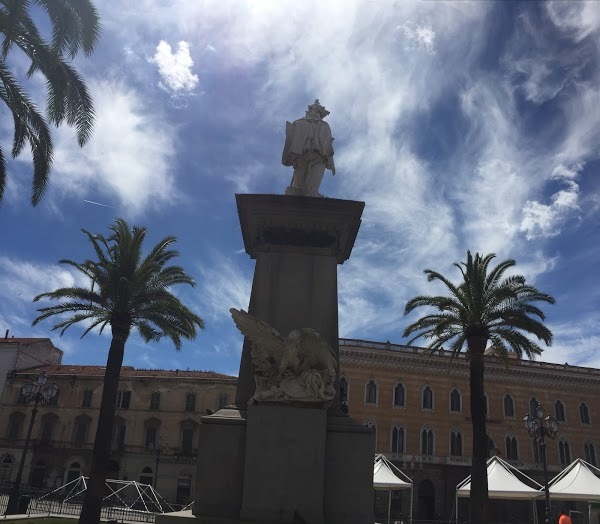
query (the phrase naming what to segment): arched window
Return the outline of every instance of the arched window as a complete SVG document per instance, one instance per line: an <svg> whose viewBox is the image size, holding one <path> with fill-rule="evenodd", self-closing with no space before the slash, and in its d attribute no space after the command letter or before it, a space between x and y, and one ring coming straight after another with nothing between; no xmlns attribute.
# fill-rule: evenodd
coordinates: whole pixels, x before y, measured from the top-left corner
<svg viewBox="0 0 600 524"><path fill-rule="evenodd" d="M219 395L218 400L218 408L220 409L224 409L229 403L229 398L227 394L223 393Z"/></svg>
<svg viewBox="0 0 600 524"><path fill-rule="evenodd" d="M457 388L453 388L450 394L450 411L453 412L461 412L462 408L461 395Z"/></svg>
<svg viewBox="0 0 600 524"><path fill-rule="evenodd" d="M349 398L349 387L347 379L345 377L341 377L339 386L340 388L340 401L343 403L347 403Z"/></svg>
<svg viewBox="0 0 600 524"><path fill-rule="evenodd" d="M405 389L402 383L401 384L400 382L395 385L394 390L394 406L405 406Z"/></svg>
<svg viewBox="0 0 600 524"><path fill-rule="evenodd" d="M115 417L111 442L111 447L113 451L121 451L124 449L125 433L126 429L125 420L120 417Z"/></svg>
<svg viewBox="0 0 600 524"><path fill-rule="evenodd" d="M196 395L193 393L188 393L187 395L186 393L185 404L185 411L188 412L195 412L196 408Z"/></svg>
<svg viewBox="0 0 600 524"><path fill-rule="evenodd" d="M508 393L504 398L503 400L504 414L505 417L514 417L514 402L512 398Z"/></svg>
<svg viewBox="0 0 600 524"><path fill-rule="evenodd" d="M160 405L161 395L159 391L155 391L151 393L149 409L154 411L158 411L160 409Z"/></svg>
<svg viewBox="0 0 600 524"><path fill-rule="evenodd" d="M10 453L4 453L0 458L0 484L4 485L10 480L12 469L16 462L15 456Z"/></svg>
<svg viewBox="0 0 600 524"><path fill-rule="evenodd" d="M560 422L564 422L565 420L565 413L564 406L560 400L555 401L555 416L556 420Z"/></svg>
<svg viewBox="0 0 600 524"><path fill-rule="evenodd" d="M505 439L506 447L506 456L508 460L518 460L518 446L517 441L515 436L511 434L508 434Z"/></svg>
<svg viewBox="0 0 600 524"><path fill-rule="evenodd" d="M404 453L405 445L405 430L402 424L396 424L392 427L391 438L391 453Z"/></svg>
<svg viewBox="0 0 600 524"><path fill-rule="evenodd" d="M80 415L74 419L73 440L75 447L83 447L86 441L89 425L90 427L91 419L88 415Z"/></svg>
<svg viewBox="0 0 600 524"><path fill-rule="evenodd" d="M56 407L59 405L60 391L58 388L54 396L50 398L49 402L48 403L49 406Z"/></svg>
<svg viewBox="0 0 600 524"><path fill-rule="evenodd" d="M41 444L47 444L54 438L54 434L58 421L58 416L51 413L43 415L42 419L41 432L40 436Z"/></svg>
<svg viewBox="0 0 600 524"><path fill-rule="evenodd" d="M589 441L587 441L584 445L584 454L586 462L594 466L597 466L596 459L596 454L595 447L593 443Z"/></svg>
<svg viewBox="0 0 600 524"><path fill-rule="evenodd" d="M181 453L184 455L193 455L194 451L195 431L197 424L196 422L190 419L185 419L181 424Z"/></svg>
<svg viewBox="0 0 600 524"><path fill-rule="evenodd" d="M81 407L91 407L93 395L93 390L91 389L85 389L83 393L82 404L81 402Z"/></svg>
<svg viewBox="0 0 600 524"><path fill-rule="evenodd" d="M365 387L365 402L369 404L377 404L377 386L374 381L375 380L370 380Z"/></svg>
<svg viewBox="0 0 600 524"><path fill-rule="evenodd" d="M161 422L158 418L153 417L144 421L145 430L145 434L144 445L145 449L149 449L151 444L156 444L158 437L158 433Z"/></svg>
<svg viewBox="0 0 600 524"><path fill-rule="evenodd" d="M10 415L7 435L9 439L14 440L18 439L20 436L24 420L25 420L25 414L19 412L15 412Z"/></svg>
<svg viewBox="0 0 600 524"><path fill-rule="evenodd" d="M570 448L568 442L563 436L561 439L560 437L558 444L560 465L565 466L571 463Z"/></svg>
<svg viewBox="0 0 600 524"><path fill-rule="evenodd" d="M139 477L139 481L141 484L152 485L153 485L154 476L153 475L153 471L151 467L147 466L142 469L142 470Z"/></svg>
<svg viewBox="0 0 600 524"><path fill-rule="evenodd" d="M434 452L434 435L432 429L427 426L422 429L421 434L421 454L428 456L433 456Z"/></svg>
<svg viewBox="0 0 600 524"><path fill-rule="evenodd" d="M532 396L529 402L529 415L536 418L537 408L539 404L536 398Z"/></svg>
<svg viewBox="0 0 600 524"><path fill-rule="evenodd" d="M587 405L583 401L580 405L580 415L581 423L584 424L590 424L589 410Z"/></svg>
<svg viewBox="0 0 600 524"><path fill-rule="evenodd" d="M433 409L433 393L432 389L428 386L425 386L422 391L422 409Z"/></svg>
<svg viewBox="0 0 600 524"><path fill-rule="evenodd" d="M192 473L187 471L183 471L179 473L177 482L176 503L182 505L190 503L191 497Z"/></svg>
<svg viewBox="0 0 600 524"><path fill-rule="evenodd" d="M492 438L489 434L486 435L487 445L487 458L490 458L496 455L496 446Z"/></svg>
<svg viewBox="0 0 600 524"><path fill-rule="evenodd" d="M450 456L463 456L463 443L462 432L456 428L451 431L450 436Z"/></svg>
<svg viewBox="0 0 600 524"><path fill-rule="evenodd" d="M82 476L81 470L81 466L79 462L74 462L67 468L67 472L66 483L67 483L71 482L77 479Z"/></svg>

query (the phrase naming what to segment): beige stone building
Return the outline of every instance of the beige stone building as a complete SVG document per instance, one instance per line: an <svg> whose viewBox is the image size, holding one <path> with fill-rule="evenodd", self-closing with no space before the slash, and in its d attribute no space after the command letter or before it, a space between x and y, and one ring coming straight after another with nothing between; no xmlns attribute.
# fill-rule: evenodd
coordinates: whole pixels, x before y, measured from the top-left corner
<svg viewBox="0 0 600 524"><path fill-rule="evenodd" d="M168 442L168 449L160 456L157 485L158 491L170 502L185 504L193 500L198 425L201 417L210 410L214 411L233 401L237 378L211 372L174 370L170 371L136 369L126 366L122 368L112 445L113 451L109 465L112 477L153 484L156 471L156 456L149 452L150 443L161 437L164 442ZM31 415L32 405L23 405L20 392L25 381L45 371L49 381L58 384L58 394L50 405L39 408L26 461L23 481L34 487L50 488L59 486L83 474L88 474L102 391L104 367L73 365L48 365L13 371L8 374L0 408L0 482L15 478Z"/></svg>
<svg viewBox="0 0 600 524"><path fill-rule="evenodd" d="M452 360L449 352L440 352L433 356L424 356L418 349L399 345L355 340L340 340L340 349L343 397L347 401L350 416L374 428L378 452L384 454L410 476L414 476L414 518L451 518L456 485L470 474L472 435L469 402L469 365L464 357ZM538 447L534 446L523 424L523 418L534 404L540 403L547 413L556 417L560 425L556 439L548 441L547 450L549 477L553 477L567 464L579 457L597 466L600 460L600 370L574 366L515 359L507 365L495 357L489 356L486 363L485 384L488 408L487 429L490 440L490 455L497 454L539 482L543 484L543 468ZM526 503L494 504L494 515L503 522L528 522L530 508ZM407 514L410 502L408 493L396 492L392 512L398 516ZM387 512L387 492L384 503Z"/></svg>

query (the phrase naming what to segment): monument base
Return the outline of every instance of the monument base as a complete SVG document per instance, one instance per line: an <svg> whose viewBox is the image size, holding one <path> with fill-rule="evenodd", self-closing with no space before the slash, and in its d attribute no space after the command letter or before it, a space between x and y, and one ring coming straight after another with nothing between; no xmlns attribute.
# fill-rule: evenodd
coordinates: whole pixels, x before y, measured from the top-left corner
<svg viewBox="0 0 600 524"><path fill-rule="evenodd" d="M352 421L347 417L327 417L326 410L282 405L251 405L245 413L231 407L221 410L213 415L202 417L200 433L195 503L192 516L189 511L157 515L155 524L264 524L268 523L345 524L373 524L373 461L375 444L373 431Z"/></svg>

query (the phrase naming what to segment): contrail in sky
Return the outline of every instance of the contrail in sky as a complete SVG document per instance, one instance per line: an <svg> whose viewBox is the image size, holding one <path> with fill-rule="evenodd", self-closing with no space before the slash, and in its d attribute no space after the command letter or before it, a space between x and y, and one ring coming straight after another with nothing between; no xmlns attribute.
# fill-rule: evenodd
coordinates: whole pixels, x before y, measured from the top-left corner
<svg viewBox="0 0 600 524"><path fill-rule="evenodd" d="M101 203L93 202L95 201L85 200L84 198L84 202L99 206L111 208L113 208L113 206L107 205Z"/></svg>

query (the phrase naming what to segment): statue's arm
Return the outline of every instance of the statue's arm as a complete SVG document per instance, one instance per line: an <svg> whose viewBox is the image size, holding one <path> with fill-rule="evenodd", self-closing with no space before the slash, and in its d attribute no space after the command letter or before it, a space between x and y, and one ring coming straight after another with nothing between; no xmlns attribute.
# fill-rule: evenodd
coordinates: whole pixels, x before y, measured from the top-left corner
<svg viewBox="0 0 600 524"><path fill-rule="evenodd" d="M282 164L286 166L291 166L294 160L293 155L290 154L290 150L293 138L294 130L294 125L286 120L286 137L283 151L282 156Z"/></svg>

